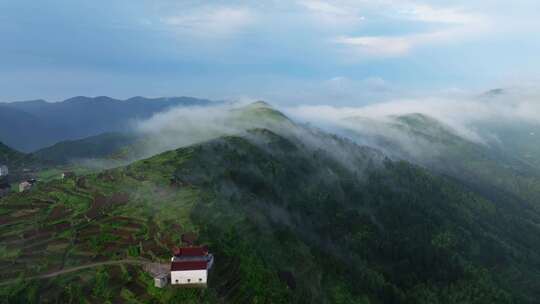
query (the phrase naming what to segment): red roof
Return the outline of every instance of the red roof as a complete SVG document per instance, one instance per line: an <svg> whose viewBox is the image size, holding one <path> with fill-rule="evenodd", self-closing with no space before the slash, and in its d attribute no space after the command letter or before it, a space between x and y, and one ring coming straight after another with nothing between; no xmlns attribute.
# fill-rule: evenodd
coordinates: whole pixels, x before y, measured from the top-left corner
<svg viewBox="0 0 540 304"><path fill-rule="evenodd" d="M175 248L174 253L175 256L186 256L193 257L200 256L204 256L208 254L208 248L205 246L201 247L189 247Z"/></svg>
<svg viewBox="0 0 540 304"><path fill-rule="evenodd" d="M175 261L171 263L171 271L177 271L196 270L206 270L207 268L207 261Z"/></svg>

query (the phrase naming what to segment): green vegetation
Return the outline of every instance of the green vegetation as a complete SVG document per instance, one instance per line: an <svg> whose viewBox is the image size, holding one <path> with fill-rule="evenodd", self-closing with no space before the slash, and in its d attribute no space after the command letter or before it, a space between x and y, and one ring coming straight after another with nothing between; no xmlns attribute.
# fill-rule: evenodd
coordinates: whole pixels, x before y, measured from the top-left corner
<svg viewBox="0 0 540 304"><path fill-rule="evenodd" d="M535 303L540 296L540 214L533 208L525 208L516 201L508 200L505 205L459 180L450 179L403 161L391 161L376 150L359 146L348 140L291 124L289 131L260 128L167 152L121 167L87 174L71 179L43 182L29 192L9 195L0 201L0 298L7 303L50 302L75 303L83 302L116 303L374 303ZM170 248L179 244L181 233L197 232L200 243L208 244L217 261L210 274L208 289L155 288L151 278L136 264L103 265L99 262L133 259L166 262L170 256ZM260 102L243 114L247 120L268 115L273 118L260 123L272 126L291 123ZM38 275L95 263L94 267L49 278L31 279ZM452 136L440 141L453 141Z"/></svg>
<svg viewBox="0 0 540 304"><path fill-rule="evenodd" d="M120 133L104 133L99 135L77 140L73 140L60 142L50 147L41 149L35 152L34 155L39 158L45 160L63 164L76 162L79 160L84 159L105 158L122 148L135 142L137 138L135 135L124 134Z"/></svg>
<svg viewBox="0 0 540 304"><path fill-rule="evenodd" d="M451 128L432 118L422 114L410 114L394 117L387 123L375 122L359 118L349 119L352 133L365 135L363 129L372 130L370 136L375 144L386 151L391 151L395 157L409 160L442 174L450 176L461 181L489 198L505 205L508 201L540 210L540 206L536 203L540 201L540 170L532 164L532 158L528 160L518 153L510 153L497 146L477 143L460 136ZM524 143L515 136L506 136L510 152L518 149L516 142ZM538 147L524 148L522 144L523 154L540 156L537 152Z"/></svg>
<svg viewBox="0 0 540 304"><path fill-rule="evenodd" d="M0 201L0 238L5 245L0 262L3 266L2 280L14 279L20 273L27 277L94 262L123 259L134 256L153 261L166 260L182 232L195 231L200 235L200 241L209 245L216 258L208 290L153 288L151 279L137 265L105 266L51 278L1 286L0 295L9 301L93 301L162 302L211 303L222 301L237 303L307 303L320 302L343 303L489 303L533 302L538 296L540 238L537 227L521 218L510 206L504 208L463 188L460 184L430 174L405 162L394 162L378 157L378 153L343 140L307 130L303 137L311 137L332 148L313 147L293 135L282 136L264 129L255 129L242 136L223 137L203 144L164 153L128 166L87 175L84 187L75 180L45 182L28 193L12 195ZM332 153L333 149L346 152L350 158L345 164Z"/></svg>
<svg viewBox="0 0 540 304"><path fill-rule="evenodd" d="M17 151L11 148L0 142L0 165L7 165L11 169L17 171L25 167L31 168L35 166L38 162L33 156Z"/></svg>

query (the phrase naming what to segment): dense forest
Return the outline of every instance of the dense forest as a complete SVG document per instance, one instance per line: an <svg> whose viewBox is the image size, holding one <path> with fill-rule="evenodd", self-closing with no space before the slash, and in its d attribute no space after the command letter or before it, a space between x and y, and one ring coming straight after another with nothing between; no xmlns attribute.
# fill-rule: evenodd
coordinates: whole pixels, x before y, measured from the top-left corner
<svg viewBox="0 0 540 304"><path fill-rule="evenodd" d="M376 150L360 146L348 140L309 128L299 127L280 134L266 129L253 129L239 136L227 136L192 146L171 151L122 167L69 180L49 182L26 194L10 196L1 202L3 227L0 236L8 245L3 247L2 264L27 275L89 262L135 257L153 260L168 260L170 246L178 242L181 232L196 231L201 243L208 244L217 261L207 290L156 289L147 274L136 267L112 266L86 270L83 276L73 274L46 280L22 280L20 284L2 286L1 294L10 303L42 300L46 302L111 301L167 302L176 299L188 302L282 303L534 303L539 296L539 217L536 212L494 202L480 195L458 181L439 176L404 161L392 161ZM36 255L25 251L37 247L52 253ZM28 235L34 228L41 242L36 245ZM42 230L57 225L65 228L51 234ZM41 210L28 213L29 204L40 204ZM21 216L7 212L15 209L32 215Z"/></svg>

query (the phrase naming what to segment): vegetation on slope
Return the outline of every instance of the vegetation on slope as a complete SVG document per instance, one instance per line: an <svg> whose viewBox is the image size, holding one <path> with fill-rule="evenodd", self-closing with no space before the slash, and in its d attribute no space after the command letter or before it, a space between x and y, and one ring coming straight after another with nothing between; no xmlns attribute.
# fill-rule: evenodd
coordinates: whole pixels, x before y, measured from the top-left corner
<svg viewBox="0 0 540 304"><path fill-rule="evenodd" d="M20 171L25 168L33 168L39 165L41 162L32 155L23 153L15 150L0 142L0 165L7 165L12 173L14 174Z"/></svg>
<svg viewBox="0 0 540 304"><path fill-rule="evenodd" d="M117 133L104 133L102 134L77 140L63 141L49 147L41 149L33 153L37 157L44 160L53 161L60 164L75 163L84 159L101 159L106 158L124 147L132 144L137 140L137 136L129 134Z"/></svg>
<svg viewBox="0 0 540 304"><path fill-rule="evenodd" d="M537 212L526 220L509 205L506 209L464 189L460 184L435 176L407 163L385 160L380 153L339 138L310 130L298 130L285 136L263 129L255 129L242 136L230 136L161 154L134 164L73 180L55 181L41 185L27 193L11 195L0 201L0 238L2 245L0 261L5 272L2 281L22 273L19 284L1 285L0 295L9 302L80 302L168 302L174 299L190 303L210 302L259 303L488 303L534 302L539 296L540 237ZM136 257L155 261L168 259L170 247L178 243L181 232L196 231L216 256L216 268L212 271L208 290L156 289L140 268L130 265L103 267L46 279L25 281L23 277L98 261Z"/></svg>
<svg viewBox="0 0 540 304"><path fill-rule="evenodd" d="M391 151L395 157L408 160L459 180L492 199L505 204L512 202L521 207L540 209L540 170L512 154L506 153L495 146L474 142L459 135L454 130L435 119L422 114L411 114L395 117L384 123L377 122L379 128L366 127L372 131L368 136L373 144L386 151ZM352 133L364 135L364 131L357 126L365 126L369 121L358 119L350 119Z"/></svg>

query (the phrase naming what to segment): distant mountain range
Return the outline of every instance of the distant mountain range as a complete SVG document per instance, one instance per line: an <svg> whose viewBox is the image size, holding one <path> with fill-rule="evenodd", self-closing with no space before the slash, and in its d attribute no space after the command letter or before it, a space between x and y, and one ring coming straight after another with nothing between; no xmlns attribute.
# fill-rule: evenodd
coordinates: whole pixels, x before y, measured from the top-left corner
<svg viewBox="0 0 540 304"><path fill-rule="evenodd" d="M204 106L215 103L209 100L186 97L154 98L135 97L125 100L119 100L103 96L94 98L81 96L72 98L59 102L52 103L40 100L5 103L0 103L0 141L13 148L26 152L31 152L54 144L60 141L78 139L108 132L128 131L130 122L137 119L146 119L154 114L176 106Z"/></svg>

